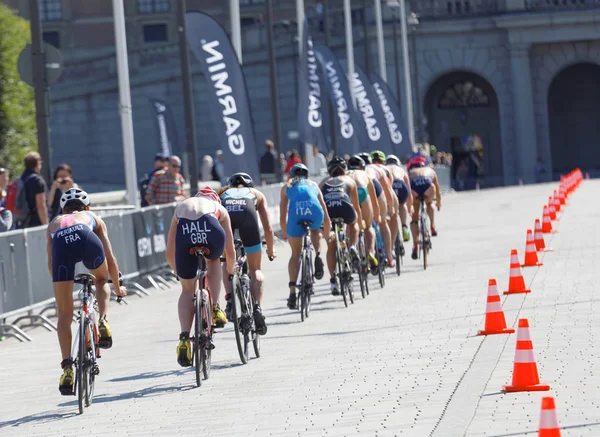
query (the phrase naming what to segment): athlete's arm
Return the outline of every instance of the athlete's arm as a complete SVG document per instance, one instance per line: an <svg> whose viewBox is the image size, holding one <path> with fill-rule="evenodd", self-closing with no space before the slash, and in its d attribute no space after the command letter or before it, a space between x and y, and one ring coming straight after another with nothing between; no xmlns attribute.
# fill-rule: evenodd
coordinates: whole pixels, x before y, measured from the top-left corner
<svg viewBox="0 0 600 437"><path fill-rule="evenodd" d="M226 265L228 275L233 275L235 271L236 259L234 240L229 214L225 208L221 206L221 217L220 222L225 232L226 239L224 253L226 260Z"/></svg>
<svg viewBox="0 0 600 437"><path fill-rule="evenodd" d="M286 229L287 231L287 217L289 200L287 196L287 190L288 186L287 184L282 187L280 198L280 228L283 234L283 238L285 239L287 234Z"/></svg>
<svg viewBox="0 0 600 437"><path fill-rule="evenodd" d="M369 176L368 178L368 189L369 195L373 209L374 219L376 222L381 223L380 210L378 201L375 189L373 182Z"/></svg>
<svg viewBox="0 0 600 437"><path fill-rule="evenodd" d="M442 202L441 199L441 190L439 184L438 177L437 179L437 175L434 170L433 173L434 177L433 179L433 183L435 187L436 191L436 203L438 211L440 210Z"/></svg>
<svg viewBox="0 0 600 437"><path fill-rule="evenodd" d="M51 278L52 276L52 238L50 234L50 226L48 226L47 229L47 259L48 265L47 265Z"/></svg>
<svg viewBox="0 0 600 437"><path fill-rule="evenodd" d="M413 202L413 198L412 189L410 183L410 178L408 177L408 173L404 172L403 179L405 183L407 186L408 195L407 199L406 204L408 211L409 214L412 214Z"/></svg>
<svg viewBox="0 0 600 437"><path fill-rule="evenodd" d="M171 222L168 234L166 253L166 258L167 262L172 270L176 273L175 252L177 224L177 220L178 220L176 215L174 215Z"/></svg>
<svg viewBox="0 0 600 437"><path fill-rule="evenodd" d="M97 225L95 232L103 244L106 260L107 261L109 274L114 286L115 293L119 296L125 296L126 292L124 288L119 287L119 269L117 261L114 255L110 241L108 237L108 232L104 221L99 217L92 213L96 221Z"/></svg>
<svg viewBox="0 0 600 437"><path fill-rule="evenodd" d="M353 205L357 215L358 224L360 230L364 230L364 227L363 222L358 193L357 184L352 179L351 190L351 196Z"/></svg>
<svg viewBox="0 0 600 437"><path fill-rule="evenodd" d="M252 190L257 196L257 209L263 228L265 240L267 244L267 254L270 258L275 256L274 245L274 233L270 221L267 202L265 196L260 192L256 190Z"/></svg>
<svg viewBox="0 0 600 437"><path fill-rule="evenodd" d="M331 231L331 223L327 208L321 191L319 189L318 194L318 198L322 209L324 214L323 225L323 226L325 237L328 241L329 240Z"/></svg>

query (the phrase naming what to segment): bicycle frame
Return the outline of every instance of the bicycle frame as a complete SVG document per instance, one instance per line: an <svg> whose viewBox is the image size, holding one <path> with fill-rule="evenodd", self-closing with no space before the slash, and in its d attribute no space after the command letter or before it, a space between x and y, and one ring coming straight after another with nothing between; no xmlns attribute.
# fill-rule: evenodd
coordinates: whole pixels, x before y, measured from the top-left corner
<svg viewBox="0 0 600 437"><path fill-rule="evenodd" d="M92 287L92 283L88 282L87 284L83 285L79 293L82 293L82 303L78 315L76 316L79 323L83 323L86 322L80 318L84 317L91 322L93 329L93 342L94 348L92 348L93 360L95 361L99 354L100 356L98 342L99 334L97 317L92 317L92 311L99 315L97 301ZM76 356L76 350L79 344L79 330L77 330L72 347L71 354L72 357Z"/></svg>

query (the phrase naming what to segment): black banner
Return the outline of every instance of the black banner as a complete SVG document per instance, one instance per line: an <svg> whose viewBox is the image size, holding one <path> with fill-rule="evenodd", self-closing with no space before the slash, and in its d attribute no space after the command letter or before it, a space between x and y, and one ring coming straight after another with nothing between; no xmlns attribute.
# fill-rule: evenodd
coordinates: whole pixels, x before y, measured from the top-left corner
<svg viewBox="0 0 600 437"><path fill-rule="evenodd" d="M314 51L312 39L307 18L304 23L302 53L300 59L300 66L298 100L298 122L299 138L302 143L307 143L317 147L323 151L328 150L327 144L323 129L322 98L317 62Z"/></svg>
<svg viewBox="0 0 600 437"><path fill-rule="evenodd" d="M406 124L403 118L400 107L393 94L381 77L372 72L370 76L372 81L374 91L378 97L388 129L393 149L398 157L412 155L412 147Z"/></svg>
<svg viewBox="0 0 600 437"><path fill-rule="evenodd" d="M258 165L258 157L246 84L242 69L226 32L211 16L201 12L194 11L186 13L187 39L191 50L202 66L205 78L209 86L208 98L214 125L221 143L224 156L225 175L229 175L239 171L244 171L251 175L255 180L260 180Z"/></svg>
<svg viewBox="0 0 600 437"><path fill-rule="evenodd" d="M146 273L166 265L166 246L168 233L170 225L174 212L175 207L150 207L133 214L133 220L136 243L138 266L140 273Z"/></svg>
<svg viewBox="0 0 600 437"><path fill-rule="evenodd" d="M175 130L174 119L171 109L164 101L154 98L150 100L156 117L156 124L159 141L159 152L166 156L172 156L177 148L176 145L177 138Z"/></svg>
<svg viewBox="0 0 600 437"><path fill-rule="evenodd" d="M354 68L355 70L351 85L353 89L354 97L356 102L357 112L363 120L366 133L367 141L365 145L369 151L378 150L383 151L386 155L393 152L383 112L379 103L379 99L368 77L360 67L355 64ZM346 60L339 61L348 77Z"/></svg>
<svg viewBox="0 0 600 437"><path fill-rule="evenodd" d="M363 125L359 120L352 103L348 82L344 73L338 60L331 50L327 46L319 45L314 48L316 56L320 63L324 74L324 78L332 104L337 115L336 119L337 123L339 154L356 154L362 151L361 143L364 143L366 135Z"/></svg>

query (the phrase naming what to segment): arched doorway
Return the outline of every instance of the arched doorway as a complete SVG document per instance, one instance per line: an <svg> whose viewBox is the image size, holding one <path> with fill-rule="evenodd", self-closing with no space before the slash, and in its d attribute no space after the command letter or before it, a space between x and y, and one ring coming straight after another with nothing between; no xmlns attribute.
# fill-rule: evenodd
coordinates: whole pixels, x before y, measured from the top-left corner
<svg viewBox="0 0 600 437"><path fill-rule="evenodd" d="M598 116L600 109L600 66L589 63L579 63L565 69L556 76L549 87L548 98L548 107L552 162L552 166L555 176L566 173L576 167L580 167L584 169L600 169L600 121Z"/></svg>
<svg viewBox="0 0 600 437"><path fill-rule="evenodd" d="M481 186L495 186L504 184L502 150L500 133L498 99L493 88L487 81L477 74L462 71L447 74L438 79L427 91L425 103L429 141L437 147L438 151L453 153L451 176L455 189L473 189L478 181Z"/></svg>

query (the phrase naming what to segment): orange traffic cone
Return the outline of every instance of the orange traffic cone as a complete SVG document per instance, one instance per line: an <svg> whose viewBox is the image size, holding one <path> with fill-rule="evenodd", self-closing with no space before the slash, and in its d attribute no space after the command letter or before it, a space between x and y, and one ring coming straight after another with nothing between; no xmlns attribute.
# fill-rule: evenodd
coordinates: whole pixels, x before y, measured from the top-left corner
<svg viewBox="0 0 600 437"><path fill-rule="evenodd" d="M542 400L539 430L538 437L561 437L560 430L557 416L554 398L552 397L543 397Z"/></svg>
<svg viewBox="0 0 600 437"><path fill-rule="evenodd" d="M559 188L559 200L560 204L564 206L566 203L566 192L564 187L561 183L561 185Z"/></svg>
<svg viewBox="0 0 600 437"><path fill-rule="evenodd" d="M504 292L505 296L507 294L528 293L532 291L526 288L524 278L521 272L521 268L518 255L518 251L515 249L511 249L511 256L510 273L508 290Z"/></svg>
<svg viewBox="0 0 600 437"><path fill-rule="evenodd" d="M540 221L537 217L535 220L534 236L534 240L536 247L537 252L550 252L554 249L546 247L543 235L542 228Z"/></svg>
<svg viewBox="0 0 600 437"><path fill-rule="evenodd" d="M554 221L558 219L556 214L556 210L554 206L554 202L552 197L550 196L548 199L548 209L549 215L551 220Z"/></svg>
<svg viewBox="0 0 600 437"><path fill-rule="evenodd" d="M544 205L543 213L542 230L543 233L555 233L559 232L557 230L553 230L549 213L548 206Z"/></svg>
<svg viewBox="0 0 600 437"><path fill-rule="evenodd" d="M526 267L541 266L544 264L538 260L536 247L532 231L533 230L527 229L526 247L524 263L520 267Z"/></svg>
<svg viewBox="0 0 600 437"><path fill-rule="evenodd" d="M490 279L488 285L488 291L486 311L485 328L484 330L479 330L477 335L507 334L516 332L515 330L507 327L504 314L501 303L500 297L498 291L496 279Z"/></svg>
<svg viewBox="0 0 600 437"><path fill-rule="evenodd" d="M553 202L556 212L560 212L561 210L561 206L558 193L557 190L554 190L553 197Z"/></svg>
<svg viewBox="0 0 600 437"><path fill-rule="evenodd" d="M550 389L549 385L544 384L540 384L538 372L533 352L533 345L530 337L528 319L519 319L516 348L513 371L512 384L503 386L503 392L510 392L535 391L546 391Z"/></svg>

